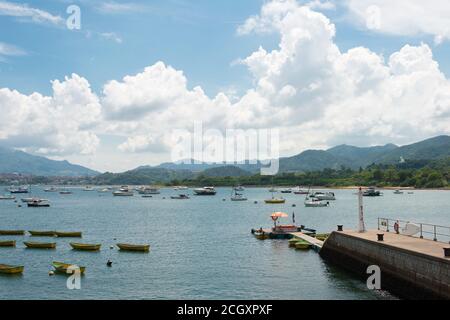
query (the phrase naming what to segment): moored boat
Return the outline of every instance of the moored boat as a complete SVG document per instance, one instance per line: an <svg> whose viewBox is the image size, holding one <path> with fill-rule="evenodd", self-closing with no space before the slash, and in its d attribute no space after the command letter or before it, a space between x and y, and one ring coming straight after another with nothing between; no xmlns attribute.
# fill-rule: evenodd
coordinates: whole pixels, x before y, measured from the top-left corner
<svg viewBox="0 0 450 320"><path fill-rule="evenodd" d="M25 230L0 230L0 235L23 235L25 234Z"/></svg>
<svg viewBox="0 0 450 320"><path fill-rule="evenodd" d="M266 204L282 204L286 202L286 200L282 198L271 198L273 199L268 199L264 200Z"/></svg>
<svg viewBox="0 0 450 320"><path fill-rule="evenodd" d="M380 191L376 190L375 189L374 187L370 187L365 191L363 192L363 196L368 197L377 197L382 195Z"/></svg>
<svg viewBox="0 0 450 320"><path fill-rule="evenodd" d="M15 200L15 196L9 195L0 195L0 200Z"/></svg>
<svg viewBox="0 0 450 320"><path fill-rule="evenodd" d="M0 241L0 247L15 247L16 245L16 241L12 240L7 240L5 241Z"/></svg>
<svg viewBox="0 0 450 320"><path fill-rule="evenodd" d="M29 188L27 187L22 187L14 188L16 187L12 187L7 190L12 194L22 194L29 193Z"/></svg>
<svg viewBox="0 0 450 320"><path fill-rule="evenodd" d="M308 250L310 248L310 244L307 242L303 240L300 240L295 243L295 248L298 250Z"/></svg>
<svg viewBox="0 0 450 320"><path fill-rule="evenodd" d="M68 274L72 274L74 269L79 269L80 273L80 274L84 274L86 267L82 266L79 266L75 264L71 264L60 262L55 261L51 263L56 272L61 273ZM71 271L72 269L72 273Z"/></svg>
<svg viewBox="0 0 450 320"><path fill-rule="evenodd" d="M64 237L81 238L82 236L82 232L60 232L56 231L55 234L56 237Z"/></svg>
<svg viewBox="0 0 450 320"><path fill-rule="evenodd" d="M171 199L184 200L190 199L191 198L187 195L185 194L181 194L177 196L171 196Z"/></svg>
<svg viewBox="0 0 450 320"><path fill-rule="evenodd" d="M327 207L329 206L329 202L326 202L322 200L320 200L316 198L306 198L304 203L305 207Z"/></svg>
<svg viewBox="0 0 450 320"><path fill-rule="evenodd" d="M150 248L150 245L146 244L142 245L136 244L132 244L118 243L117 245L121 251L132 251L145 252L149 252Z"/></svg>
<svg viewBox="0 0 450 320"><path fill-rule="evenodd" d="M398 189L393 192L395 194L404 194L404 192L402 190Z"/></svg>
<svg viewBox="0 0 450 320"><path fill-rule="evenodd" d="M27 206L30 207L50 207L50 202L46 200L42 199L34 199L28 202L27 201Z"/></svg>
<svg viewBox="0 0 450 320"><path fill-rule="evenodd" d="M68 190L63 190L59 192L61 195L68 195L72 194L72 192Z"/></svg>
<svg viewBox="0 0 450 320"><path fill-rule="evenodd" d="M96 251L100 250L101 246L101 244L93 244L75 243L70 243L70 245L74 250L91 251Z"/></svg>
<svg viewBox="0 0 450 320"><path fill-rule="evenodd" d="M138 193L142 195L157 195L161 193L159 189L155 187L141 187L137 189Z"/></svg>
<svg viewBox="0 0 450 320"><path fill-rule="evenodd" d="M283 189L279 192L287 194L292 193L292 189L288 188L290 189Z"/></svg>
<svg viewBox="0 0 450 320"><path fill-rule="evenodd" d="M46 188L45 187L44 192L57 192L58 191L57 188L53 187L49 187L51 188Z"/></svg>
<svg viewBox="0 0 450 320"><path fill-rule="evenodd" d="M113 194L114 196L118 196L127 197L134 196L134 192L127 186L122 186L118 191L114 191Z"/></svg>
<svg viewBox="0 0 450 320"><path fill-rule="evenodd" d="M195 194L195 195L202 196L213 196L217 193L214 187L204 187L202 188L197 188L193 190Z"/></svg>
<svg viewBox="0 0 450 320"><path fill-rule="evenodd" d="M317 199L322 200L332 201L336 200L335 194L332 192L315 192L312 196Z"/></svg>
<svg viewBox="0 0 450 320"><path fill-rule="evenodd" d="M56 243L35 242L23 242L24 244L27 248L38 249L55 249L56 247Z"/></svg>
<svg viewBox="0 0 450 320"><path fill-rule="evenodd" d="M19 274L23 273L24 269L24 266L16 266L10 265L0 264L0 273L3 274Z"/></svg>
<svg viewBox="0 0 450 320"><path fill-rule="evenodd" d="M39 231L31 230L27 232L32 236L49 237L54 237L56 232L57 231Z"/></svg>

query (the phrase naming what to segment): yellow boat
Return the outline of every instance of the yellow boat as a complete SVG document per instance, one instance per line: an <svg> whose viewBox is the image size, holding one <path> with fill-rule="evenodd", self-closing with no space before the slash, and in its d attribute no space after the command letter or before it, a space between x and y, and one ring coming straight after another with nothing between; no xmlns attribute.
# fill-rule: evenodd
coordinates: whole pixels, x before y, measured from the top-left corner
<svg viewBox="0 0 450 320"><path fill-rule="evenodd" d="M16 241L11 240L11 241L9 240L7 241L0 241L0 247L15 247L16 245Z"/></svg>
<svg viewBox="0 0 450 320"><path fill-rule="evenodd" d="M84 274L86 267L82 266L78 266L73 264L69 264L61 262L56 262L55 260L52 264L52 265L56 272L61 273L68 274L67 272L70 266L77 266L79 269L81 274ZM68 273L71 274L71 272Z"/></svg>
<svg viewBox="0 0 450 320"><path fill-rule="evenodd" d="M299 250L308 250L310 248L310 244L308 242L304 241L300 240L302 241L298 241L295 245L295 248Z"/></svg>
<svg viewBox="0 0 450 320"><path fill-rule="evenodd" d="M74 243L70 243L70 246L75 250L92 251L96 251L100 250L101 246L101 244L90 244Z"/></svg>
<svg viewBox="0 0 450 320"><path fill-rule="evenodd" d="M82 236L82 232L60 232L56 231L55 234L55 236L60 237L76 237L81 238Z"/></svg>
<svg viewBox="0 0 450 320"><path fill-rule="evenodd" d="M54 231L27 231L29 232L31 236L35 236L48 237L54 237L56 232Z"/></svg>
<svg viewBox="0 0 450 320"><path fill-rule="evenodd" d="M289 247L295 247L296 243L300 241L300 239L298 238L293 238L288 241L289 245Z"/></svg>
<svg viewBox="0 0 450 320"><path fill-rule="evenodd" d="M329 236L329 234L318 234L314 237L317 239L321 241L325 241Z"/></svg>
<svg viewBox="0 0 450 320"><path fill-rule="evenodd" d="M136 251L145 252L149 252L150 248L150 245L142 245L128 244L118 243L117 245L121 251Z"/></svg>
<svg viewBox="0 0 450 320"><path fill-rule="evenodd" d="M287 200L283 199L271 198L273 199L269 199L265 200L265 203L268 204L282 204L286 202L286 201Z"/></svg>
<svg viewBox="0 0 450 320"><path fill-rule="evenodd" d="M42 249L55 249L56 247L56 243L52 243L36 242L24 242L24 243L27 248Z"/></svg>
<svg viewBox="0 0 450 320"><path fill-rule="evenodd" d="M0 230L0 235L24 235L25 233L25 231L23 230Z"/></svg>
<svg viewBox="0 0 450 320"><path fill-rule="evenodd" d="M24 266L16 266L0 264L0 273L3 274L19 274L23 273L24 269Z"/></svg>

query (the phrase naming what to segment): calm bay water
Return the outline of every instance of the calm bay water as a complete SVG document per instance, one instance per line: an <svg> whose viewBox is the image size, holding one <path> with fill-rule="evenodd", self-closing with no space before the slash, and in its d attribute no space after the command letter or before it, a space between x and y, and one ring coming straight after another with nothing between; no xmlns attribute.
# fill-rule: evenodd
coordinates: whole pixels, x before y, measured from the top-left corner
<svg viewBox="0 0 450 320"><path fill-rule="evenodd" d="M327 265L314 251L300 252L288 247L288 242L281 240L258 241L250 233L251 228L271 227L270 213L276 211L295 212L296 222L316 229L320 232L328 232L335 229L337 224L344 224L348 229L357 227L357 197L354 190L334 190L338 199L329 208L305 208L303 204L304 196L289 194L283 196L287 199L286 205L267 205L262 201L271 195L265 188L246 189L247 202L229 202L230 189L219 188L216 197L193 197L189 200L171 200L170 196L176 193L170 189L163 189L161 194L152 198L130 197L113 197L111 193L103 194L74 189L72 195L61 195L57 193L44 193L41 188L33 187L33 195L51 199L52 208L20 208L12 201L0 201L0 229L83 231L83 239L54 239L23 236L2 236L0 240L17 239L17 248L0 248L0 263L24 265L26 270L22 276L10 277L0 276L0 299L387 299L392 298L388 293L368 291L364 283L343 271ZM388 217L450 226L449 205L450 193L445 191L416 191L412 194L396 195L386 190L381 198L365 198L366 225L370 228L377 228L377 217ZM81 279L82 290L67 290L65 275L49 276L50 264L55 260L87 266L86 275ZM117 242L151 243L150 254L120 252L109 248ZM22 241L57 241L57 249L46 251L25 249ZM102 244L102 250L97 253L72 251L69 245L70 241ZM112 269L105 266L108 259L113 261Z"/></svg>

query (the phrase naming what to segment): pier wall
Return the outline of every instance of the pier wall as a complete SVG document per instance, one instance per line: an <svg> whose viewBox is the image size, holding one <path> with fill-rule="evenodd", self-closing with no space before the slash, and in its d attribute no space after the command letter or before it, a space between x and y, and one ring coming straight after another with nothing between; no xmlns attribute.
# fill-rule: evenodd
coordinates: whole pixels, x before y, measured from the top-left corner
<svg viewBox="0 0 450 320"><path fill-rule="evenodd" d="M381 270L381 284L382 288L402 298L409 299L450 299L450 259L440 258L417 252L396 247L382 242L372 241L342 232L333 232L325 242L320 254L325 260L342 267L357 274L366 280L369 276L366 272L368 266L373 265L379 266Z"/></svg>

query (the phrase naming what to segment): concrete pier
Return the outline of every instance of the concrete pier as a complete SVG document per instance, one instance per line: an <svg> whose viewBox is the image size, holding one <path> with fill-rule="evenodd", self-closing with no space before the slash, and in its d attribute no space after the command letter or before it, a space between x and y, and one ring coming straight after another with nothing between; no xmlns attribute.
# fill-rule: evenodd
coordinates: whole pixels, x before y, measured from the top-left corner
<svg viewBox="0 0 450 320"><path fill-rule="evenodd" d="M450 258L444 256L444 248L449 248L449 244L374 230L361 233L353 231L333 232L325 242L320 252L321 256L332 263L338 265L359 275L365 279L369 276L366 272L368 266L373 265L379 266L381 270L381 287L402 298L411 299L450 299ZM384 233L384 241L378 241L378 233Z"/></svg>

